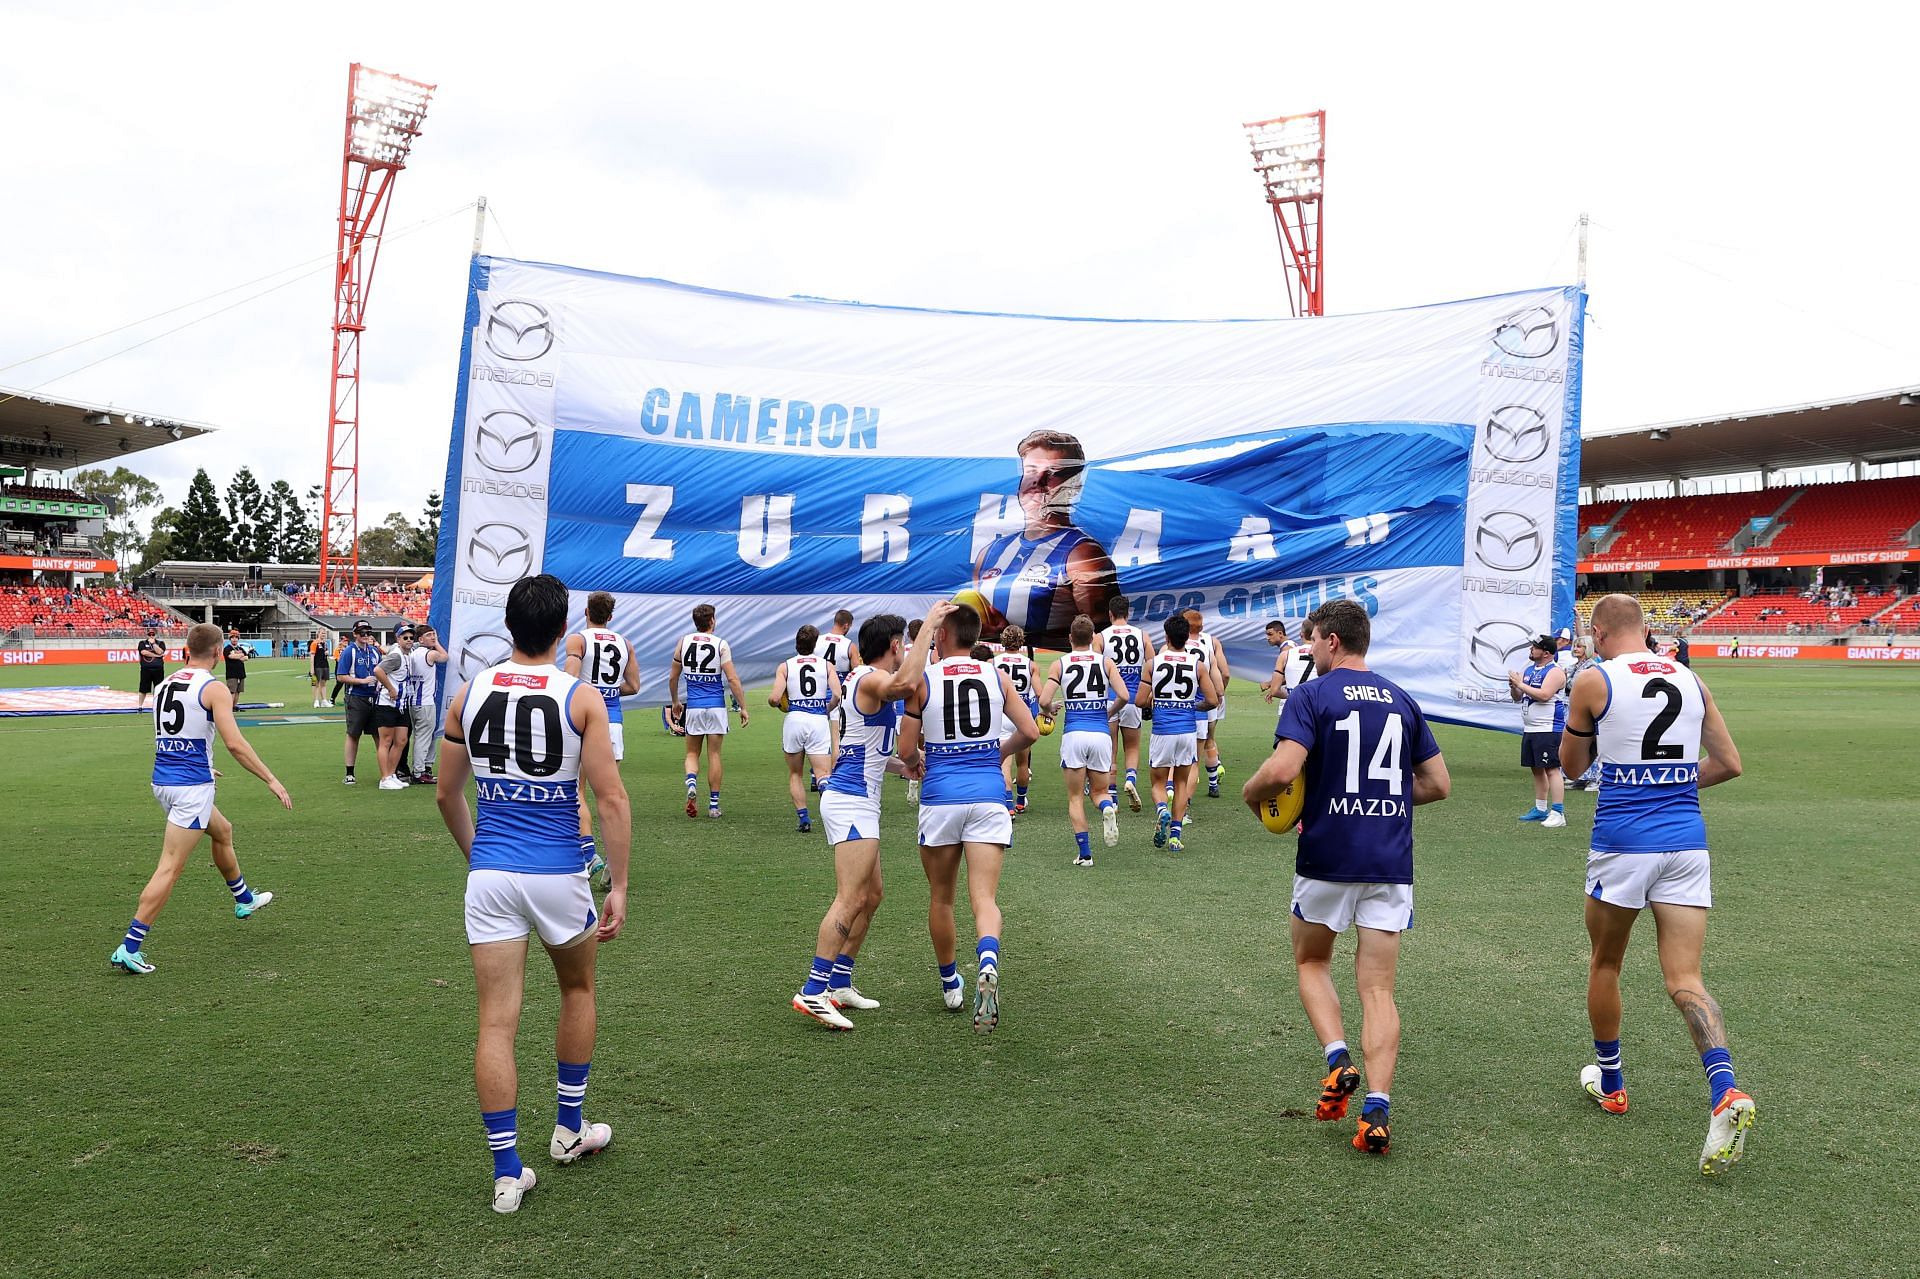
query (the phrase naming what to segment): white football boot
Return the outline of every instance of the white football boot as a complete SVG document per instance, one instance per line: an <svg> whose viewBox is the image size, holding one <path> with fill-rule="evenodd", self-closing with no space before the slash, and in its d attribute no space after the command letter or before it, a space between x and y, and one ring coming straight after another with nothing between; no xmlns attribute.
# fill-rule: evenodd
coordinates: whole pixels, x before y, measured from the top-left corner
<svg viewBox="0 0 1920 1279"><path fill-rule="evenodd" d="M554 1161L563 1164L571 1163L605 1148L611 1141L613 1135L610 1125L603 1123L586 1122L578 1132L556 1125L550 1140L549 1153Z"/></svg>

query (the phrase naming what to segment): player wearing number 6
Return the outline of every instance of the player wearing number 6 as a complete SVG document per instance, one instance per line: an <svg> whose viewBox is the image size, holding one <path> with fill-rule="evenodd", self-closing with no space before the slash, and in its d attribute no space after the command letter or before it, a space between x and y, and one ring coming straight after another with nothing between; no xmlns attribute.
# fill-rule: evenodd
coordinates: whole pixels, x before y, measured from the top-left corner
<svg viewBox="0 0 1920 1279"><path fill-rule="evenodd" d="M1068 811L1077 846L1074 867L1089 867L1093 864L1083 800L1089 786L1098 797L1105 846L1114 847L1118 841L1118 807L1111 785L1113 773L1113 726L1120 705L1130 702L1121 670L1102 650L1094 649L1095 631L1091 618L1081 614L1072 621L1069 633L1072 650L1054 662L1039 700L1051 715L1058 699L1063 699L1065 714L1061 758L1068 800Z"/></svg>
<svg viewBox="0 0 1920 1279"><path fill-rule="evenodd" d="M1721 1010L1703 984L1701 962L1711 897L1710 862L1698 791L1740 776L1742 763L1729 731L1708 689L1688 668L1648 651L1642 607L1631 595L1608 595L1597 604L1591 620L1599 662L1575 678L1560 751L1568 772L1578 776L1598 752L1601 784L1587 866L1585 916L1592 944L1587 1005L1598 1060L1581 1071L1582 1089L1611 1115L1627 1112L1619 1039L1621 1017L1620 970L1632 928L1642 908L1653 910L1660 960L1669 996L1684 1017L1704 1067L1710 1092L1710 1125L1698 1165L1702 1174L1717 1175L1739 1160L1756 1113L1752 1098L1737 1088Z"/></svg>
<svg viewBox="0 0 1920 1279"><path fill-rule="evenodd" d="M768 699L770 706L787 711L782 728L782 745L788 767L790 796L796 808L798 833L808 833L812 830L807 792L801 777L802 764L809 764L815 777L828 776L835 751L831 715L840 702L843 687L833 664L815 651L820 640L816 626L801 625L795 639L796 654L778 667Z"/></svg>
<svg viewBox="0 0 1920 1279"><path fill-rule="evenodd" d="M571 1163L608 1145L612 1135L609 1125L584 1121L582 1109L596 1030L594 978L597 946L618 936L626 917L631 814L613 753L605 703L595 690L553 664L567 622L568 591L556 577L544 574L518 580L508 593L504 619L514 647L509 661L483 671L449 701L437 800L441 815L469 866L465 896L465 926L475 973L479 1026L475 1057L476 1088L494 1168L493 1208L513 1213L536 1180L517 1155L517 1074L514 1052L524 990L528 935L537 933L558 978L561 1000L557 1035L557 1116L548 1151L556 1163ZM610 887L598 914L575 829L582 779L592 789L600 812ZM467 805L468 776L475 776L478 821Z"/></svg>
<svg viewBox="0 0 1920 1279"><path fill-rule="evenodd" d="M233 826L214 804L217 773L212 766L211 743L216 732L236 762L265 782L286 809L293 807L287 792L240 733L233 715L234 695L211 673L223 640L218 627L203 623L190 628L187 638L187 664L158 683L152 712L156 745L151 790L167 815L160 861L144 890L123 941L110 956L110 965L132 975L148 975L156 969L143 953L143 943L192 852L204 834L211 839L213 860L234 898L236 918L246 919L271 901L273 894L249 890L233 850Z"/></svg>
<svg viewBox="0 0 1920 1279"><path fill-rule="evenodd" d="M1355 974L1362 1007L1363 1058L1368 1089L1352 1145L1364 1153L1385 1154L1390 1146L1390 1087L1399 1049L1400 1026L1394 991L1400 933L1412 926L1413 836L1411 807L1447 798L1451 778L1419 705L1403 689L1367 669L1365 658L1370 642L1370 619L1361 604L1335 599L1314 610L1305 623L1318 677L1289 696L1279 721L1279 745L1243 788L1243 798L1255 812L1303 774L1306 786L1292 895L1290 930L1302 1003L1325 1052L1326 1068L1316 1119L1342 1119L1361 1080L1344 1038L1342 1012L1330 969L1336 937L1350 927L1356 930Z"/></svg>
<svg viewBox="0 0 1920 1279"><path fill-rule="evenodd" d="M639 693L640 673L629 642L608 627L615 605L614 597L606 591L590 593L586 605L587 628L567 637L563 670L593 686L603 699L609 720L609 734L616 763L624 758L624 730L622 697ZM579 811L579 832L582 854L588 865L590 876L600 876L607 865L595 846L590 812L583 794Z"/></svg>

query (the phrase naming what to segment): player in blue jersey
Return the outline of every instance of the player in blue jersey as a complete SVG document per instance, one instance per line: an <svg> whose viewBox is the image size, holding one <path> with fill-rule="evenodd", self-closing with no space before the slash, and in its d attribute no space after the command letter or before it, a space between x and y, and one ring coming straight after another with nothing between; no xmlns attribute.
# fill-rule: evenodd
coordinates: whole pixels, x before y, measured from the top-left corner
<svg viewBox="0 0 1920 1279"><path fill-rule="evenodd" d="M1114 595L1108 602L1111 624L1099 634L1101 648L1118 669L1124 682L1124 703L1113 727L1113 760L1124 765L1124 785L1131 811L1140 812L1142 805L1137 785L1143 712L1134 702L1144 672L1154 658L1154 645L1143 630L1130 624L1130 601L1125 595ZM1111 784L1108 791L1117 799L1118 791Z"/></svg>
<svg viewBox="0 0 1920 1279"><path fill-rule="evenodd" d="M879 836L882 781L893 759L897 722L896 701L923 681L929 643L953 605L943 602L934 605L909 651L903 652L902 637L908 626L901 616L886 614L869 617L858 634L859 661L847 677L834 715L838 723L837 755L821 793L821 817L834 858L836 894L819 927L808 978L791 1003L796 1010L837 1031L854 1029L843 1009L871 1010L880 1003L861 994L853 982L853 966L882 896ZM951 1007L959 1007L959 988L956 979Z"/></svg>
<svg viewBox="0 0 1920 1279"><path fill-rule="evenodd" d="M557 1033L557 1113L548 1153L564 1165L605 1147L613 1136L608 1124L584 1121L582 1109L596 1031L594 975L598 944L617 938L626 917L631 813L612 748L605 702L592 688L554 665L567 622L568 593L560 579L544 574L520 579L508 592L504 620L513 646L509 660L482 672L450 699L436 802L468 866L464 919L476 981L478 1028L475 1055L476 1090L493 1162L493 1209L513 1213L536 1179L517 1154L515 1045L523 998L529 933L537 933L554 969L561 994ZM576 831L581 780L592 790L602 821L602 847L611 884L598 913ZM475 780L478 820L467 804L468 778Z"/></svg>
<svg viewBox="0 0 1920 1279"><path fill-rule="evenodd" d="M1005 806L1001 761L1030 746L1039 737L1035 720L1003 671L970 655L982 622L972 607L958 604L937 625L930 619L922 635L937 640L939 656L909 693L899 742L912 774L923 778L918 826L922 861L930 886L929 929L944 993L958 989L954 906L959 868L964 858L971 906L978 935L973 1029L985 1033L996 1028L999 1016L1001 914L996 892L1013 822ZM1002 738L998 723L1003 713L1014 727L1011 736Z"/></svg>
<svg viewBox="0 0 1920 1279"><path fill-rule="evenodd" d="M1068 800L1068 812L1076 843L1075 868L1093 865L1084 800L1089 791L1097 793L1105 847L1118 845L1118 804L1113 788L1113 733L1120 709L1132 702L1121 670L1102 648L1095 648L1095 629L1090 618L1083 615L1075 618L1068 633L1073 648L1052 665L1039 701L1054 715L1063 708L1061 759Z"/></svg>
<svg viewBox="0 0 1920 1279"><path fill-rule="evenodd" d="M1074 507L1085 485L1086 456L1078 437L1061 431L1041 430L1028 434L1016 447L1022 467L1017 496L1024 520L1022 528L992 539L974 564L973 585L989 604L983 627L987 635L997 635L1008 622L1022 627L1029 643L1042 648L1065 649L1071 618L1084 612L1103 628L1108 622L1107 602L1117 586L1116 570L1106 550L1074 524Z"/></svg>
<svg viewBox="0 0 1920 1279"><path fill-rule="evenodd" d="M638 694L640 687L640 670L629 641L609 627L616 603L611 593L600 591L589 594L585 607L586 627L566 638L563 667L566 673L591 685L602 697L609 719L609 734L616 763L624 758L624 715L621 698ZM579 835L582 854L588 866L590 878L601 886L607 863L597 850L590 811L583 793L579 811Z"/></svg>
<svg viewBox="0 0 1920 1279"><path fill-rule="evenodd" d="M1533 772L1534 806L1518 820L1538 823L1547 828L1565 827L1564 778L1559 759L1560 728L1564 722L1561 708L1566 682L1565 670L1556 662L1553 635L1537 635L1529 647L1529 664L1520 671L1507 672L1511 700L1522 704L1522 765Z"/></svg>
<svg viewBox="0 0 1920 1279"><path fill-rule="evenodd" d="M1150 710L1153 726L1149 748L1152 790L1156 801L1157 821L1153 844L1176 853L1183 851L1184 825L1197 778L1198 743L1196 729L1202 715L1217 704L1217 692L1208 666L1189 646L1190 627L1186 616L1176 612L1163 623L1166 643L1153 659L1135 694L1135 704Z"/></svg>
<svg viewBox="0 0 1920 1279"><path fill-rule="evenodd" d="M1413 838L1412 807L1445 799L1451 788L1446 765L1420 707L1405 690L1367 669L1371 619L1362 605L1346 599L1326 602L1305 623L1318 677L1289 695L1280 718L1280 744L1243 788L1243 798L1256 813L1296 778L1304 778L1305 792L1289 923L1301 1000L1326 1057L1317 1120L1342 1119L1361 1080L1345 1040L1340 1002L1330 972L1336 938L1350 927L1356 930L1355 976L1362 1007L1363 1058L1368 1089L1352 1145L1364 1153L1385 1154L1390 1146L1390 1090L1401 1038L1394 990L1400 933L1412 926Z"/></svg>
<svg viewBox="0 0 1920 1279"><path fill-rule="evenodd" d="M818 652L820 637L817 628L809 624L798 628L795 641L796 654L777 667L768 700L771 706L786 712L782 728L782 746L788 769L789 794L797 812L797 833L812 832L808 795L814 786L802 784L801 772L804 765L815 778L829 773L834 752L832 715L843 693L841 679L832 662Z"/></svg>
<svg viewBox="0 0 1920 1279"><path fill-rule="evenodd" d="M1740 756L1710 691L1689 669L1649 651L1641 605L1630 595L1615 594L1598 601L1591 619L1598 665L1581 672L1575 683L1560 752L1569 769L1581 773L1597 752L1601 782L1587 867L1585 917L1592 946L1587 1000L1597 1061L1582 1069L1581 1088L1610 1114L1628 1110L1619 1042L1622 1011L1619 974L1633 926L1643 908L1654 915L1659 959L1670 997L1683 1016L1703 1065L1710 1091L1709 1131L1698 1163L1702 1174L1717 1175L1739 1160L1756 1113L1752 1097L1737 1088L1721 1010L1703 984L1701 965L1711 894L1710 859L1698 791L1740 776Z"/></svg>
<svg viewBox="0 0 1920 1279"><path fill-rule="evenodd" d="M246 919L273 900L272 892L250 890L239 867L233 845L233 826L214 804L218 771L213 768L211 746L216 733L235 761L266 783L285 808L293 807L287 792L242 736L233 715L234 696L212 671L221 654L222 635L217 626L201 623L188 629L185 666L163 678L154 691L153 718L156 750L151 778L152 792L167 816L160 862L141 895L134 917L118 947L110 954L110 964L128 974L147 975L156 967L144 953L144 942L193 851L203 836L210 837L213 861L234 898L236 918Z"/></svg>
<svg viewBox="0 0 1920 1279"><path fill-rule="evenodd" d="M695 631L683 637L676 646L667 682L673 716L684 717L685 739L686 816L696 818L700 750L706 748L709 789L707 817L717 819L722 815L720 795L723 778L722 748L728 729L726 709L729 688L743 729L749 724L749 715L727 642L714 634L715 608L703 603L691 610ZM683 702L681 690L682 674L687 684Z"/></svg>

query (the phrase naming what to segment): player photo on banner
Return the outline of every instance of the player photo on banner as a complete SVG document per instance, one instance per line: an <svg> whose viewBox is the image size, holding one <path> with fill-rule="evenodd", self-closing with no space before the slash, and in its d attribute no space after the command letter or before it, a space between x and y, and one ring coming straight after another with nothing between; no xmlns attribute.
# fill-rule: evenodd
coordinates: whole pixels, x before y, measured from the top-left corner
<svg viewBox="0 0 1920 1279"><path fill-rule="evenodd" d="M1236 662L1266 655L1265 622L1296 623L1326 599L1353 598L1373 615L1375 658L1436 717L1518 731L1505 674L1525 664L1527 638L1573 618L1582 293L1562 287L1371 315L1271 321L1113 321L932 311L749 296L483 256L473 263L433 605L456 681L499 657L504 591L521 574L545 570L568 582L578 625L590 591L615 595L614 629L634 638L645 675L637 701L664 701L665 647L697 602L713 603L742 675L757 680L786 657L799 624L823 624L837 608L919 614L931 600L976 591L990 635L1017 624L1038 648L1063 649L1076 614L1105 627L1114 593L1133 600L1132 621L1153 630L1172 612L1196 607Z"/></svg>

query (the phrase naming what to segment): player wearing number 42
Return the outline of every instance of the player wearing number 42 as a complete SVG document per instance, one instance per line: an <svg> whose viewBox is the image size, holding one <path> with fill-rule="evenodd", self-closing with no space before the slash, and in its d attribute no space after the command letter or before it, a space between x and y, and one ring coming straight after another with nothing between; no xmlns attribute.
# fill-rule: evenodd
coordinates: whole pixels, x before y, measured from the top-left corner
<svg viewBox="0 0 1920 1279"><path fill-rule="evenodd" d="M674 715L684 714L686 744L685 773L687 817L697 817L698 767L702 746L707 752L709 791L707 816L716 819L721 816L722 750L727 732L726 699L729 689L743 729L749 724L749 714L727 642L714 633L716 614L713 605L701 603L691 611L695 630L677 643L668 678L668 690ZM683 704L680 685L683 674L687 683Z"/></svg>
<svg viewBox="0 0 1920 1279"><path fill-rule="evenodd" d="M1585 915L1592 947L1587 999L1597 1060L1581 1070L1580 1086L1607 1114L1624 1115L1628 1107L1620 1045L1622 1009L1619 975L1631 931L1641 909L1652 909L1667 992L1686 1022L1709 1085L1709 1129L1698 1163L1701 1174L1719 1175L1740 1159L1756 1114L1753 1098L1738 1089L1720 1008L1705 987L1700 970L1711 894L1709 853L1698 791L1739 777L1742 764L1729 730L1705 684L1685 666L1649 652L1642 608L1634 597L1615 594L1598 601L1591 619L1599 663L1576 676L1559 753L1568 770L1578 776L1597 754L1602 776L1587 867Z"/></svg>
<svg viewBox="0 0 1920 1279"><path fill-rule="evenodd" d="M1412 926L1413 807L1447 798L1451 778L1419 705L1404 690L1366 668L1371 623L1364 608L1352 600L1335 600L1314 611L1305 624L1318 677L1288 696L1278 727L1279 741L1272 755L1243 787L1243 798L1258 816L1285 787L1304 776L1305 792L1292 895L1290 928L1301 1000L1326 1056L1316 1119L1342 1119L1362 1079L1346 1042L1339 998L1331 977L1331 961L1338 934L1356 930L1355 974L1362 1007L1362 1055L1368 1087L1352 1146L1363 1153L1386 1154L1390 1147L1390 1090L1401 1039L1394 989L1400 933Z"/></svg>
<svg viewBox="0 0 1920 1279"><path fill-rule="evenodd" d="M203 623L191 627L186 640L187 664L162 680L154 693L155 755L151 790L167 815L160 861L140 898L136 913L120 945L111 953L110 964L128 974L149 975L156 967L144 953L144 940L168 899L188 857L204 835L211 838L213 860L234 898L236 918L246 919L271 902L273 894L249 890L234 853L232 825L215 805L217 771L212 767L211 743L216 732L234 759L264 782L287 810L292 807L288 794L240 732L233 715L234 696L211 672L220 654L221 634L217 627Z"/></svg>

